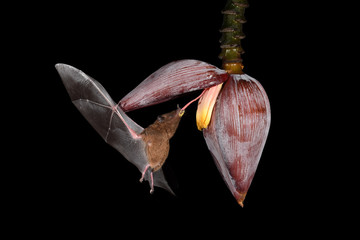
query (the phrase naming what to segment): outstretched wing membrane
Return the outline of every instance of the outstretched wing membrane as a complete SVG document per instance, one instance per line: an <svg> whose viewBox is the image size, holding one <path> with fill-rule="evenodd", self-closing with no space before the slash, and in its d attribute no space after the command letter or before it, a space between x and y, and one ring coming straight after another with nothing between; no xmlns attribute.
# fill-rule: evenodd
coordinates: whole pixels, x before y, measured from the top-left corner
<svg viewBox="0 0 360 240"><path fill-rule="evenodd" d="M124 112L112 99L105 89L99 82L77 69L69 65L63 64L56 64L56 68L70 96L72 102L91 125L107 143L120 152L126 159L137 167L141 173L144 171L148 163L145 147L145 143L139 135L144 129L127 116ZM154 185L165 189L173 193L167 182L161 169L153 173L154 181ZM147 171L145 175L145 179L150 182L150 175Z"/></svg>

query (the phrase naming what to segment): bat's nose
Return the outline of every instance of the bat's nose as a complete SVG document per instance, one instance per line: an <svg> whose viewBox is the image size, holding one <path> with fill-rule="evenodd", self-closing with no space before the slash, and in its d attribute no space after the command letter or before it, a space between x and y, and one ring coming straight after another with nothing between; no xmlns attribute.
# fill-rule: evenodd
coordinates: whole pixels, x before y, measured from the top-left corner
<svg viewBox="0 0 360 240"><path fill-rule="evenodd" d="M179 117L182 117L185 112L185 110L183 110L180 108L179 108L173 112L175 112L174 118L177 114Z"/></svg>

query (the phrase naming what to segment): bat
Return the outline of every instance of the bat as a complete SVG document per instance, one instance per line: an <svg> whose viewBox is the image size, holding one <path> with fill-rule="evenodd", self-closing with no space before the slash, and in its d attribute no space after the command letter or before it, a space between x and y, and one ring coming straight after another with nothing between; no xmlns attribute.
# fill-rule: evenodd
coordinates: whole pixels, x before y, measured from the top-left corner
<svg viewBox="0 0 360 240"><path fill-rule="evenodd" d="M175 133L180 121L183 111L179 108L169 113L159 116L154 123L144 129L131 119L125 113L112 99L105 89L99 82L77 69L69 65L63 64L56 64L56 68L69 95L72 102L91 125L106 142L122 154L126 159L137 167L142 174L140 180L141 183L144 179L148 181L151 188L150 193L153 193L155 186L162 188L175 195L165 178L164 174L161 168L168 156L169 150L169 140Z"/></svg>

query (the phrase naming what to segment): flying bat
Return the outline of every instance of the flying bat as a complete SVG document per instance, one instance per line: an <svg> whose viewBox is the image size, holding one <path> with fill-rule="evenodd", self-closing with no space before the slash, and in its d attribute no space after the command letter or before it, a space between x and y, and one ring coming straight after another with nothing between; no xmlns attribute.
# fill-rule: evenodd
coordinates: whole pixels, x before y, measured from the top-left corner
<svg viewBox="0 0 360 240"><path fill-rule="evenodd" d="M123 110L115 103L102 85L97 81L74 67L64 64L57 64L56 68L70 96L71 100L76 107L91 125L106 142L122 154L126 159L137 167L142 174L140 181L145 180L149 182L151 188L150 192L154 192L154 186L160 187L174 194L165 178L161 167L168 155L169 149L169 140L174 134L177 128L181 118L181 108L166 114L159 116L155 122L145 129L140 126L125 114Z"/></svg>

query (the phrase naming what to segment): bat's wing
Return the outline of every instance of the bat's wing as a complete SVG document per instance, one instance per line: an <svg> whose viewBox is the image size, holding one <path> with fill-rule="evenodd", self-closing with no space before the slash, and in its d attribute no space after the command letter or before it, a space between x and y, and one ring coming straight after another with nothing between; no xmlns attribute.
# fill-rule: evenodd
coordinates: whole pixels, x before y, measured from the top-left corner
<svg viewBox="0 0 360 240"><path fill-rule="evenodd" d="M144 129L127 116L111 98L103 86L95 80L81 71L71 66L64 64L56 64L56 68L70 96L71 100L80 112L105 141L121 153L124 157L138 168L140 172L143 172L148 164L145 147L145 143L139 135ZM154 185L165 189L174 194L167 182L161 169L153 173L153 177ZM145 175L145 180L151 181L149 171Z"/></svg>

